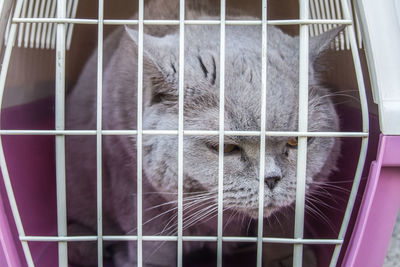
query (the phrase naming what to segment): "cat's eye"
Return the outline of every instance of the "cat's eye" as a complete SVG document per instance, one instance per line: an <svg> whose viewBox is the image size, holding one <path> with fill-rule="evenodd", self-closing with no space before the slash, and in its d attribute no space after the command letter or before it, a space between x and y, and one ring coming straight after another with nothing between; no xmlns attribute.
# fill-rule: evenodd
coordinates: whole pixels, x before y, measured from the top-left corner
<svg viewBox="0 0 400 267"><path fill-rule="evenodd" d="M287 146L291 147L292 148L296 148L298 144L298 139L297 137L293 137L287 141Z"/></svg>
<svg viewBox="0 0 400 267"><path fill-rule="evenodd" d="M224 144L224 154L231 154L240 151L240 149L237 145L231 144ZM218 144L216 145L211 145L210 148L215 152L219 153L219 146Z"/></svg>

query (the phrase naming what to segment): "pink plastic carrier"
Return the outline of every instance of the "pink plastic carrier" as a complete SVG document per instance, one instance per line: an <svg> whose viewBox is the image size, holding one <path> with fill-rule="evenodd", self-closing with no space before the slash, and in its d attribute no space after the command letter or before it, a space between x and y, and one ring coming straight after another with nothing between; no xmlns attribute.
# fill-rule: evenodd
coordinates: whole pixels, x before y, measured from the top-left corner
<svg viewBox="0 0 400 267"><path fill-rule="evenodd" d="M392 34L385 33L381 36L365 40L366 49L375 53L375 57L369 56L368 62L372 78L375 102L379 104L379 119L374 115L369 115L369 139L367 155L355 204L340 253L337 266L354 267L373 267L382 266L400 206L400 138L399 123L400 113L395 113L400 107L394 106L386 98L393 92L393 98L398 97L400 81L394 77L390 84L395 84L397 91L392 88L385 92L380 72L376 71L382 63L375 60L385 56L378 53L393 49L393 59L399 53L398 49L388 48L378 49L375 39L392 38L389 45L395 46L400 37L399 26ZM56 176L55 163L55 137L51 135L17 135L8 134L0 136L17 205L26 236L57 236ZM357 165L362 138L342 138L342 146L344 151L339 163L339 170L330 179L341 183L343 192L333 188L329 193L336 196L326 200L326 204L319 207L333 225L327 225L306 215L305 226L305 238L337 238L352 184L347 180L353 176ZM1 130L54 130L54 99L50 98L2 110L1 118ZM0 178L0 266L21 267L28 265L26 261L3 181ZM387 28L378 24L376 19L370 19L371 9L377 14L382 11L386 19L390 20L389 10L397 10L391 6L396 1L385 1L388 9L384 9L385 4L372 6L372 1L357 1L360 19L363 23L363 31L372 36L378 35L379 29ZM57 242L41 242L29 241L29 246L35 266L52 267L58 265L58 255ZM362 128L361 111L341 105L338 111L341 118L341 131L358 131ZM328 266L336 245L314 245L319 267ZM346 201L337 201L344 197ZM386 22L391 25L396 23Z"/></svg>

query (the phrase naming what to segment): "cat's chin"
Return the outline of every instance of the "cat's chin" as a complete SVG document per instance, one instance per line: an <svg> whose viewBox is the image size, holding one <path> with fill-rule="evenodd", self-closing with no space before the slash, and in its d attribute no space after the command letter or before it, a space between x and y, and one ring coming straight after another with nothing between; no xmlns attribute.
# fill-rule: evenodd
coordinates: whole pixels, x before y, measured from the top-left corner
<svg viewBox="0 0 400 267"><path fill-rule="evenodd" d="M269 217L275 212L283 208L272 204L269 205L264 207L263 216L264 218L268 218ZM259 216L259 212L258 208L249 208L243 211L250 217L254 219L257 219Z"/></svg>

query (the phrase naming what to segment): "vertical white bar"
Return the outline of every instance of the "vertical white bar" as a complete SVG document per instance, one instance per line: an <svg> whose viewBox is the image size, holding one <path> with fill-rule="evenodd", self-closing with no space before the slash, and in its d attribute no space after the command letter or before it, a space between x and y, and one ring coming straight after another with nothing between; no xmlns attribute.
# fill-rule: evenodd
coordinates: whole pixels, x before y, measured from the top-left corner
<svg viewBox="0 0 400 267"><path fill-rule="evenodd" d="M143 107L142 109L143 97L143 32L143 24L144 4L143 0L139 0L138 5L138 17L139 21L138 28L138 80L137 105L137 168L137 267L143 267L143 248L142 235L143 237L142 228L142 165L142 115Z"/></svg>
<svg viewBox="0 0 400 267"><path fill-rule="evenodd" d="M4 41L3 45L5 46L8 42L8 38L10 30L11 25L11 21L12 15L11 13L8 19L5 31ZM1 49L3 49L2 47Z"/></svg>
<svg viewBox="0 0 400 267"><path fill-rule="evenodd" d="M47 35L46 40L46 49L50 49L51 47L52 40L53 34L52 34L55 27L54 23L49 23ZM52 2L50 16L52 18L56 17L55 16L55 12L57 5L57 1L55 0L50 1Z"/></svg>
<svg viewBox="0 0 400 267"><path fill-rule="evenodd" d="M27 48L28 46L29 35L31 23L26 23L26 25L24 37L24 47ZM34 0L30 0L29 2L28 9L27 17L30 18L32 18L33 6L33 4Z"/></svg>
<svg viewBox="0 0 400 267"><path fill-rule="evenodd" d="M220 29L220 77L219 84L220 88L219 93L219 158L218 190L218 209L217 232L217 266L220 267L222 266L222 248L223 244L222 240L223 232L223 195L224 153L224 124L225 92L225 18L226 14L225 7L226 5L225 0L221 0L220 11L220 22L221 20Z"/></svg>
<svg viewBox="0 0 400 267"><path fill-rule="evenodd" d="M23 36L25 23L21 23L19 24L18 37L18 47L21 47L22 45ZM25 17L26 15L26 11L28 3L28 0L24 0L26 1L23 1L23 5L22 10L21 17Z"/></svg>
<svg viewBox="0 0 400 267"><path fill-rule="evenodd" d="M43 28L40 43L40 48L43 49L45 48L45 43L47 32L48 24L50 23L43 23ZM47 0L47 2L45 12L45 17L50 17L50 8L52 4L53 0Z"/></svg>
<svg viewBox="0 0 400 267"><path fill-rule="evenodd" d="M67 39L67 50L71 49L70 48L71 43L72 39L72 35L74 26L74 23L71 23L68 28ZM72 9L71 18L75 18L76 16L77 8L79 0L74 0L73 6Z"/></svg>
<svg viewBox="0 0 400 267"><path fill-rule="evenodd" d="M71 15L73 3L75 1L71 0L67 0L67 11L66 16L67 18L71 18ZM68 33L70 28L73 24L74 23L69 23L68 25L67 23L66 30L66 35L67 37L68 35ZM68 51L69 47L68 42L68 38L66 37L66 48ZM97 11L100 12L100 10Z"/></svg>
<svg viewBox="0 0 400 267"><path fill-rule="evenodd" d="M309 53L308 54L309 47L309 33L308 25L300 25L299 62L299 117L298 130L305 133L308 129L308 75ZM307 159L307 137L298 137L297 173L296 193L295 216L295 221L294 238L299 239L303 239L304 225L305 197L306 167ZM294 244L293 266L296 267L302 266L303 244ZM308 0L300 0L300 19L308 19Z"/></svg>
<svg viewBox="0 0 400 267"><path fill-rule="evenodd" d="M43 23L38 23L37 31L36 32L36 36L33 37L33 38L35 37L35 48L39 48L40 44L41 31ZM39 18L43 18L44 16L44 12L47 0L42 0L40 7ZM33 43L31 46L33 47Z"/></svg>
<svg viewBox="0 0 400 267"><path fill-rule="evenodd" d="M7 194L11 209L17 229L19 236L25 236L25 234L18 208L14 194L6 162L2 144L2 140L0 137L0 169L2 173L4 183ZM14 43L15 43L17 30L17 24L12 24L10 27L8 39L3 58L3 64L1 65L0 80L0 119L2 110L1 108L6 80L8 69L9 64ZM21 241L23 250L27 263L29 267L33 267L34 265L32 257L30 251L28 243L25 241ZM14 17L17 18L19 17L22 7L23 0L17 0L14 11Z"/></svg>
<svg viewBox="0 0 400 267"><path fill-rule="evenodd" d="M184 36L185 2L184 0L180 0L179 32L180 32L179 41L179 101L178 105L179 109L178 126L178 215L177 256L177 266L181 267L182 265L183 243L182 239L183 233L183 141L184 119Z"/></svg>
<svg viewBox="0 0 400 267"><path fill-rule="evenodd" d="M321 13L321 9L320 4L321 6L321 0L317 0L315 1L314 1L316 9L316 14L318 19L322 19ZM318 24L318 35L323 33L324 32L323 30L323 26L322 24ZM300 19L302 19L301 16ZM301 10L301 5L300 8Z"/></svg>
<svg viewBox="0 0 400 267"><path fill-rule="evenodd" d="M264 181L265 171L265 155L266 137L265 133L266 129L266 97L267 75L267 8L267 1L263 0L262 3L262 51L261 57L262 61L261 68L261 122L260 129L261 133L260 140L260 155L259 188L258 192L259 196L258 219L257 242L257 267L262 267L262 250L263 244L262 240L263 236L264 198L264 189L265 185Z"/></svg>
<svg viewBox="0 0 400 267"><path fill-rule="evenodd" d="M363 132L368 133L369 127L368 106L363 76L360 59L359 57L357 44L354 29L354 24L347 26L352 54L356 75L359 92L360 102L361 103L362 119L363 124L362 127ZM368 144L368 136L362 139L359 161L358 163L353 183L348 202L338 237L338 239L343 239L345 236L349 222L351 217L361 178L362 172L364 168ZM330 267L335 267L337 263L341 249L341 245L336 245L330 264ZM344 18L347 19L351 19L350 9L346 0L341 0L343 10Z"/></svg>
<svg viewBox="0 0 400 267"><path fill-rule="evenodd" d="M97 240L98 248L98 267L103 267L103 236L102 213L102 96L103 74L103 19L104 0L98 0L98 33L97 66L97 101L96 142L96 152L97 186L97 234L98 242ZM65 37L65 31L64 33L64 39Z"/></svg>
<svg viewBox="0 0 400 267"><path fill-rule="evenodd" d="M335 2L337 17L338 19L342 19L342 12L341 12L339 0L335 0ZM343 35L342 31L339 35L340 49L342 50L346 49L345 48L344 33Z"/></svg>
<svg viewBox="0 0 400 267"><path fill-rule="evenodd" d="M327 19L330 19L328 20L332 19L330 7L328 0L325 0L325 12ZM328 24L327 27L328 25L328 29L332 29L332 24Z"/></svg>
<svg viewBox="0 0 400 267"><path fill-rule="evenodd" d="M335 3L333 1L335 0L330 0L329 5L330 3L330 8L333 20L334 19L338 19L336 15L335 7ZM336 24L333 25L336 26Z"/></svg>
<svg viewBox="0 0 400 267"><path fill-rule="evenodd" d="M316 15L315 6L315 0L310 0L310 14L312 19L317 19ZM312 24L310 30L310 36L317 36L318 34L317 28L317 24Z"/></svg>
<svg viewBox="0 0 400 267"><path fill-rule="evenodd" d="M67 5L68 3L67 7L66 16L67 18L71 18L72 7L73 1L74 0L67 0ZM67 25L67 29L69 26L70 25ZM99 11L100 13L100 10Z"/></svg>
<svg viewBox="0 0 400 267"><path fill-rule="evenodd" d="M353 10L354 18L356 34L357 38L358 45L359 49L362 49L362 35L360 27L359 18L354 5Z"/></svg>
<svg viewBox="0 0 400 267"><path fill-rule="evenodd" d="M7 44L6 43L6 38L8 30L10 19L12 15L13 0L0 0L0 51L4 50L3 49L3 45Z"/></svg>
<svg viewBox="0 0 400 267"><path fill-rule="evenodd" d="M320 0L321 17L323 19L327 19L327 14L326 16L327 11L327 7L325 5L325 1L327 0ZM323 28L324 32L327 31L328 27L328 25L327 24L323 24Z"/></svg>
<svg viewBox="0 0 400 267"><path fill-rule="evenodd" d="M55 28L52 33L51 39L50 42L51 40L50 48L53 49L54 49L56 44L55 45L56 41L56 37L55 39L56 33ZM52 0L57 3L57 5L59 4L58 0L56 1Z"/></svg>
<svg viewBox="0 0 400 267"><path fill-rule="evenodd" d="M55 126L56 130L65 130L65 23L58 23L57 28L56 64L56 77L55 108ZM57 216L58 236L63 237L67 236L66 190L65 175L65 135L56 135L56 173L57 195ZM68 267L67 246L67 242L60 241L58 244L59 267ZM57 13L57 18L65 19L66 11L66 4L65 0L58 0Z"/></svg>
<svg viewBox="0 0 400 267"><path fill-rule="evenodd" d="M32 28L30 33L29 46L31 48L35 47L34 46L34 42L36 31L36 29L37 23L32 23ZM40 0L36 0L34 8L33 16L31 17L36 18L38 17L38 16L40 4Z"/></svg>
<svg viewBox="0 0 400 267"><path fill-rule="evenodd" d="M349 37L348 28L346 27L344 31L346 44L346 49L349 50L350 50L350 44ZM350 10L349 12L349 19L353 19L352 16L352 14ZM349 0L346 2L350 4L350 0ZM346 8L344 7L342 3L342 9ZM343 12L344 14L344 11Z"/></svg>
<svg viewBox="0 0 400 267"><path fill-rule="evenodd" d="M338 19L338 16L336 14L336 8L334 0L330 0L329 5L330 3L330 8L333 20L334 19ZM334 43L334 48L335 50L339 50L340 48L340 39L339 41L340 37L336 35ZM337 25L338 24L333 24L333 27L336 27Z"/></svg>

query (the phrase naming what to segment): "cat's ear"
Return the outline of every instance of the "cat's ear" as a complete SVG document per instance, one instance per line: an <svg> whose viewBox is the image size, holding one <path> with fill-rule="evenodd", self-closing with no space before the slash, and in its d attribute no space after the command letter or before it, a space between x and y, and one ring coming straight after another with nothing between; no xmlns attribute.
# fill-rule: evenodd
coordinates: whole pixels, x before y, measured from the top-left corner
<svg viewBox="0 0 400 267"><path fill-rule="evenodd" d="M146 89L144 93L145 100L149 105L162 102L162 103L170 105L176 104L178 99L178 52L177 48L179 45L176 37L172 35L168 35L161 37L157 37L145 34L144 33L143 48L143 70L145 79L144 81ZM136 46L138 46L138 32L135 30L125 26L125 31Z"/></svg>
<svg viewBox="0 0 400 267"><path fill-rule="evenodd" d="M323 77L323 73L327 71L331 66L327 60L318 60L330 47L331 44L335 37L339 35L342 30L344 30L345 26L340 26L314 37L310 37L309 52L309 59L310 65L309 72L312 79L309 81L312 83L317 83L321 82Z"/></svg>
<svg viewBox="0 0 400 267"><path fill-rule="evenodd" d="M310 54L310 62L314 62L320 55L328 49L329 49L331 43L340 32L344 30L345 26L343 25L344 26L337 27L331 30L325 32L317 36L313 37L310 38L310 44L309 48Z"/></svg>

